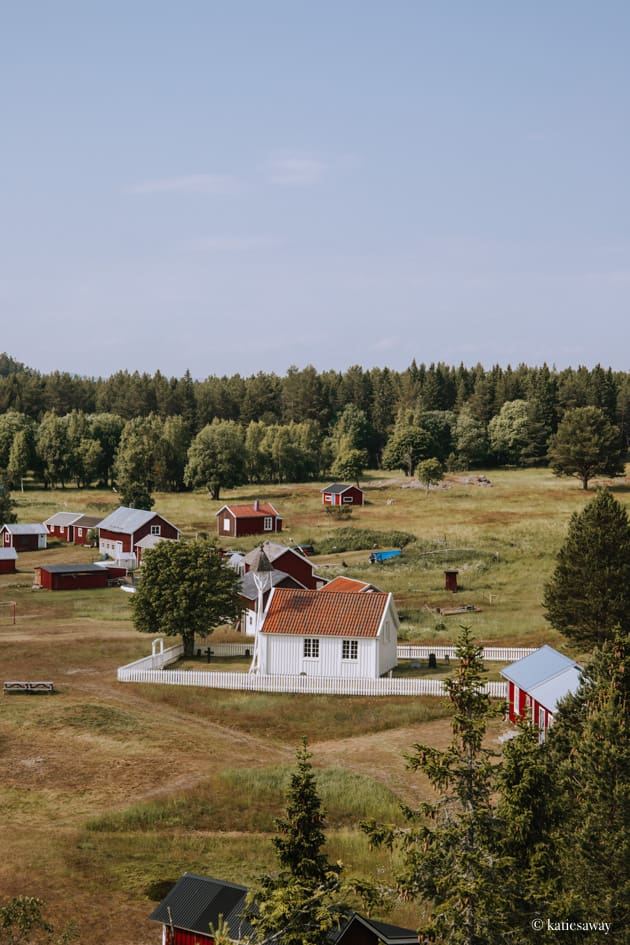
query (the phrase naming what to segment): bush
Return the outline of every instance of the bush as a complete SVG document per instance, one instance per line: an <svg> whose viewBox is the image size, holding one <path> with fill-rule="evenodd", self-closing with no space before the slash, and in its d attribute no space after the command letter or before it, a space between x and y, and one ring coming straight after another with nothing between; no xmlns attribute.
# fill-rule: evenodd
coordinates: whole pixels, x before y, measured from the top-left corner
<svg viewBox="0 0 630 945"><path fill-rule="evenodd" d="M369 529L358 529L351 527L337 529L333 534L317 542L317 554L328 554L338 552L368 550L377 547L403 548L416 540L414 535L400 531L382 532Z"/></svg>

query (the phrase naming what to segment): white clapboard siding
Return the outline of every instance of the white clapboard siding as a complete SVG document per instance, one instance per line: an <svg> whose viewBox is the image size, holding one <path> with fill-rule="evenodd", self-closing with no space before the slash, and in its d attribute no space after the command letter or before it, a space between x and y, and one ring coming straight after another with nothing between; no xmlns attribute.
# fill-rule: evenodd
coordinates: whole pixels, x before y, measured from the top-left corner
<svg viewBox="0 0 630 945"><path fill-rule="evenodd" d="M455 658L456 648L452 645L397 645L397 660L420 659L428 659L430 654L435 654L436 658L442 660L447 656L451 659ZM536 648L502 647L488 647L483 650L482 657L484 661L512 662L534 653ZM213 654L217 656L244 656L251 655L253 643L213 643L211 637L209 641Z"/></svg>

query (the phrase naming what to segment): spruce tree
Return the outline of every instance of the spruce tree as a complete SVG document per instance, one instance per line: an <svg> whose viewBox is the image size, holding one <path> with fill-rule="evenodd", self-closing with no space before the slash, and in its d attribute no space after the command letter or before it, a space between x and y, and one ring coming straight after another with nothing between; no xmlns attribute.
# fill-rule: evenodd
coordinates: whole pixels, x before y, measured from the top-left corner
<svg viewBox="0 0 630 945"><path fill-rule="evenodd" d="M513 918L509 901L510 858L501 852L500 825L492 800L497 772L494 753L483 745L487 721L503 708L491 704L482 682L481 648L473 642L468 628L463 628L457 646L459 670L445 685L454 710L452 721L453 741L444 752L428 745L416 745L407 759L409 767L426 775L438 796L436 802L424 804L419 810L406 810L407 826L400 828L369 823L364 825L373 843L398 849L402 856L403 868L398 881L403 893L430 905L432 912L430 920L419 932L419 942L438 942L448 945L498 945L513 927Z"/></svg>
<svg viewBox="0 0 630 945"><path fill-rule="evenodd" d="M630 524L627 512L607 489L601 489L581 513L574 513L570 522L566 539L557 556L555 570L544 591L544 602L547 618L554 628L560 631L573 643L588 650L600 645L613 634L615 628L620 627L626 634L630 629Z"/></svg>
<svg viewBox="0 0 630 945"><path fill-rule="evenodd" d="M346 911L341 903L346 891L341 879L342 868L340 864L330 864L323 849L325 842L325 816L318 793L311 760L305 739L296 753L297 765L288 790L286 818L276 820L279 833L273 840L280 868L277 873L264 875L258 887L250 893L251 911L247 918L255 933L254 941L260 944L281 943L285 945L325 945L331 932L340 924Z"/></svg>

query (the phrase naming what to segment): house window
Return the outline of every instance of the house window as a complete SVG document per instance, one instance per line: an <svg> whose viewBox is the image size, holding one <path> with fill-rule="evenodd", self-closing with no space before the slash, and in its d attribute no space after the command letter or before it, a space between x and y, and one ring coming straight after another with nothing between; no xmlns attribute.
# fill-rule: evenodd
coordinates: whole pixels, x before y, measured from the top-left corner
<svg viewBox="0 0 630 945"><path fill-rule="evenodd" d="M161 526L159 525L152 525L151 528L151 535L154 535L159 536L161 533Z"/></svg>
<svg viewBox="0 0 630 945"><path fill-rule="evenodd" d="M77 533L78 537L82 537L83 535L83 529L81 528L77 528Z"/></svg>
<svg viewBox="0 0 630 945"><path fill-rule="evenodd" d="M269 531L273 530L273 516L264 516L263 527L264 531Z"/></svg>
<svg viewBox="0 0 630 945"><path fill-rule="evenodd" d="M319 644L320 642L318 638L304 638L303 654L304 658L311 659L319 659Z"/></svg>
<svg viewBox="0 0 630 945"><path fill-rule="evenodd" d="M341 501L345 504L351 504L353 503L353 499L352 495L348 496L343 496Z"/></svg>
<svg viewBox="0 0 630 945"><path fill-rule="evenodd" d="M342 640L342 659L347 660L358 660L358 640Z"/></svg>

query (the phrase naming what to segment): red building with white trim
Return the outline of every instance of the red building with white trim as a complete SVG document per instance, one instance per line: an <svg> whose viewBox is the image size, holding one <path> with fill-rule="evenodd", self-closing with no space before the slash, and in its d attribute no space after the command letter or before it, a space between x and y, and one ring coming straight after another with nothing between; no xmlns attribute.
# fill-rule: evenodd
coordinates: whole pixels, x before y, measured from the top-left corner
<svg viewBox="0 0 630 945"><path fill-rule="evenodd" d="M333 483L322 489L322 500L324 505L333 506L356 505L363 505L365 500L365 494L361 489L354 485L349 485L342 483Z"/></svg>
<svg viewBox="0 0 630 945"><path fill-rule="evenodd" d="M282 517L271 503L265 503L255 500L254 504L242 505L223 505L216 514L217 518L217 531L219 536L232 537L242 537L256 534L277 533L282 531Z"/></svg>
<svg viewBox="0 0 630 945"><path fill-rule="evenodd" d="M545 645L533 653L513 663L501 670L501 674L508 682L509 719L513 722L526 718L531 718L532 722L538 726L542 740L553 721L558 704L565 696L576 691L580 683L581 675L581 667L572 659L549 646Z"/></svg>
<svg viewBox="0 0 630 945"><path fill-rule="evenodd" d="M146 535L164 539L179 540L180 530L162 516L152 511L133 509L121 506L99 523L99 552L117 560L123 559L137 561L137 545Z"/></svg>

